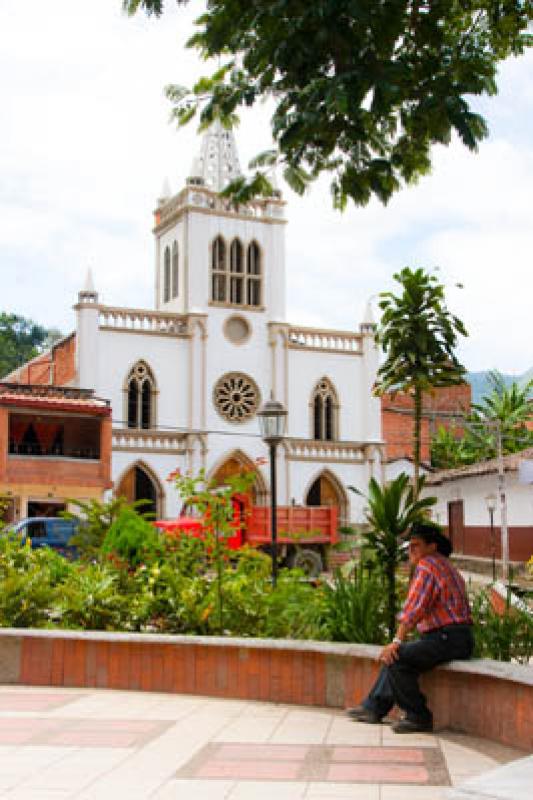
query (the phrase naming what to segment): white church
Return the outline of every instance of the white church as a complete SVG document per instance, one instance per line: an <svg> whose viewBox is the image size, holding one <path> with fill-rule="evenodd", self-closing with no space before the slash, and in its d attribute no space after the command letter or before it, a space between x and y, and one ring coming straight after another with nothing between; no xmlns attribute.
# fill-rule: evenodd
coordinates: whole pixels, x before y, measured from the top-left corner
<svg viewBox="0 0 533 800"><path fill-rule="evenodd" d="M337 505L341 522L362 521L364 500L345 488L350 484L364 491L371 476L381 477L382 453L379 400L371 395L379 359L370 316L354 331L325 330L299 326L286 319L285 205L280 192L237 208L218 193L241 172L233 134L215 125L204 136L200 152L184 188L175 196L165 189L155 211L154 308L133 309L102 305L90 276L78 299L75 341L76 375L71 384L93 390L97 396L112 400L112 475L115 495L151 499L157 518L171 518L179 514L180 500L168 476L175 469L195 472L204 467L208 475L221 479L267 455L256 414L263 401L272 397L282 402L288 411L286 436L278 450L278 503L286 505ZM260 465L255 490L256 503L269 502L268 465Z"/></svg>

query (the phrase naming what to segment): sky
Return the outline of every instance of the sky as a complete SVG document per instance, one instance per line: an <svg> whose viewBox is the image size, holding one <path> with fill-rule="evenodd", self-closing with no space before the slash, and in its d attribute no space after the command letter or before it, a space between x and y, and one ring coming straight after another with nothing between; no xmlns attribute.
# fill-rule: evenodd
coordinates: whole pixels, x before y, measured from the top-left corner
<svg viewBox="0 0 533 800"><path fill-rule="evenodd" d="M170 107L162 88L169 83L188 85L211 68L184 46L204 0L193 0L187 8L173 9L158 20L123 15L120 0L0 0L0 310L20 314L67 333L75 328L74 303L90 266L101 303L134 307L153 307L153 258L152 213L166 177L174 193L182 187L200 143L194 124L178 131L169 122ZM282 184L288 221L286 235L288 320L292 323L351 330L358 326L368 300L394 287L393 275L404 266L434 268L447 287L448 307L464 321L470 334L457 351L469 371L493 368L520 375L533 365L532 309L533 296L533 52L501 66L498 96L476 103L490 125L490 136L473 155L458 142L434 149L433 173L397 195L385 208L376 200L363 209L352 206L342 214L332 209L327 176L318 183L302 198ZM270 147L268 106L245 111L236 135L242 167L256 154Z"/></svg>

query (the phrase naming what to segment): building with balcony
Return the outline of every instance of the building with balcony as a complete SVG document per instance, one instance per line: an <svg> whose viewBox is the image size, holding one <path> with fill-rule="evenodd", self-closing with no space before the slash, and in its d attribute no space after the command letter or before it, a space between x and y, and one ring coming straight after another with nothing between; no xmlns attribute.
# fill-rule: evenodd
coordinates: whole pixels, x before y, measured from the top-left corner
<svg viewBox="0 0 533 800"><path fill-rule="evenodd" d="M111 487L111 408L109 402L95 397L92 391L77 388L3 382L0 386L0 498L4 519L10 521L28 516L54 516L67 507L69 500L86 500L102 497L104 492Z"/></svg>

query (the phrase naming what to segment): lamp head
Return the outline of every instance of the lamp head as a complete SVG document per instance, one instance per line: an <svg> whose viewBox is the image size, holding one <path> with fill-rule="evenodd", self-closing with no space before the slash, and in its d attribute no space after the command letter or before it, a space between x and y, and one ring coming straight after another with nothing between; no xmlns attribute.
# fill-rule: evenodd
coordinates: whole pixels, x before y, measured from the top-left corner
<svg viewBox="0 0 533 800"><path fill-rule="evenodd" d="M491 493L492 494L487 495L485 499L487 508L489 512L493 512L496 508L497 503L497 499L495 494Z"/></svg>
<svg viewBox="0 0 533 800"><path fill-rule="evenodd" d="M281 402L271 399L264 402L257 413L259 420L260 431L262 439L269 444L278 444L284 436L286 427L287 411Z"/></svg>

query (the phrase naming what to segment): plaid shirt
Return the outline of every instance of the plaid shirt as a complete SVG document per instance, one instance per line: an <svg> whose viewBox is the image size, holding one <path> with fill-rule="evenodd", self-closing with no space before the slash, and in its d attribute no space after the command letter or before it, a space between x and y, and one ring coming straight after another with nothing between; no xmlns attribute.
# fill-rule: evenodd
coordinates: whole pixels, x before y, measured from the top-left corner
<svg viewBox="0 0 533 800"><path fill-rule="evenodd" d="M419 632L423 633L449 625L460 624L473 624L464 579L445 557L436 554L422 558L417 565L404 606L398 617L399 621L410 627L416 626Z"/></svg>

